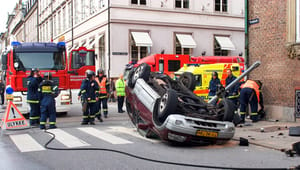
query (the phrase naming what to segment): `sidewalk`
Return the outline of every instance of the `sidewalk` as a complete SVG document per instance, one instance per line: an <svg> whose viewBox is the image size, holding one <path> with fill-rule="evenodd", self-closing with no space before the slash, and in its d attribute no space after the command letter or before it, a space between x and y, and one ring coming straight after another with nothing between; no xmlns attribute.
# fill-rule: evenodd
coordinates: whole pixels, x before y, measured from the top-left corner
<svg viewBox="0 0 300 170"><path fill-rule="evenodd" d="M234 139L236 140L240 140L240 136L241 137L248 139L250 145L252 144L261 146L277 150L281 150L282 151L292 149L292 144L293 144L300 141L300 136L289 136L289 127L291 127L300 126L300 119L296 119L298 120L295 122L291 122L269 121L260 121L256 123L247 122L242 126L237 125Z"/></svg>

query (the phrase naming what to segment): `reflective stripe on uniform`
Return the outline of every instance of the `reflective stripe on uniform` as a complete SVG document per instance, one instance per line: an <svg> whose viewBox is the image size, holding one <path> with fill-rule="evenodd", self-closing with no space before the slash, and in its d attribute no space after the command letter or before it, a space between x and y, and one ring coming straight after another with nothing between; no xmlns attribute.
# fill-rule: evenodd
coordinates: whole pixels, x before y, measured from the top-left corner
<svg viewBox="0 0 300 170"><path fill-rule="evenodd" d="M85 93L86 91L87 90L82 90L81 93Z"/></svg>
<svg viewBox="0 0 300 170"><path fill-rule="evenodd" d="M230 99L234 99L239 97L241 95L235 95L227 97Z"/></svg>
<svg viewBox="0 0 300 170"><path fill-rule="evenodd" d="M27 103L35 103L36 104L40 102L37 100L27 100Z"/></svg>
<svg viewBox="0 0 300 170"><path fill-rule="evenodd" d="M33 120L40 119L40 117L38 116L34 116L36 117L30 117L29 119Z"/></svg>
<svg viewBox="0 0 300 170"><path fill-rule="evenodd" d="M57 123L55 122L49 122L50 125L55 125Z"/></svg>
<svg viewBox="0 0 300 170"><path fill-rule="evenodd" d="M259 114L256 112L250 114L254 116L257 115Z"/></svg>
<svg viewBox="0 0 300 170"><path fill-rule="evenodd" d="M97 101L95 100L92 100L88 101L88 103L95 103Z"/></svg>
<svg viewBox="0 0 300 170"><path fill-rule="evenodd" d="M98 115L101 115L100 111L94 114L97 116Z"/></svg>
<svg viewBox="0 0 300 170"><path fill-rule="evenodd" d="M95 116L93 115L88 116L91 118L95 118Z"/></svg>
<svg viewBox="0 0 300 170"><path fill-rule="evenodd" d="M245 115L247 113L245 112L240 112L240 115Z"/></svg>
<svg viewBox="0 0 300 170"><path fill-rule="evenodd" d="M40 122L40 125L45 125L47 123L45 122Z"/></svg>
<svg viewBox="0 0 300 170"><path fill-rule="evenodd" d="M101 96L98 98L102 99L107 98L107 96Z"/></svg>
<svg viewBox="0 0 300 170"><path fill-rule="evenodd" d="M84 118L89 118L89 116L81 116Z"/></svg>

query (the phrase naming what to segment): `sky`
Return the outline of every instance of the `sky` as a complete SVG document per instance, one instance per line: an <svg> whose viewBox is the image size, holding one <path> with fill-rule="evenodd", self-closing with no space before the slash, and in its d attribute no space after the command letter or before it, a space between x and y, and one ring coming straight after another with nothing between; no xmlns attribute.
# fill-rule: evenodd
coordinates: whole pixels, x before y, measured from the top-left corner
<svg viewBox="0 0 300 170"><path fill-rule="evenodd" d="M6 31L6 26L8 15L9 12L11 14L15 6L18 1L19 0L0 0L1 7L0 14L0 33Z"/></svg>

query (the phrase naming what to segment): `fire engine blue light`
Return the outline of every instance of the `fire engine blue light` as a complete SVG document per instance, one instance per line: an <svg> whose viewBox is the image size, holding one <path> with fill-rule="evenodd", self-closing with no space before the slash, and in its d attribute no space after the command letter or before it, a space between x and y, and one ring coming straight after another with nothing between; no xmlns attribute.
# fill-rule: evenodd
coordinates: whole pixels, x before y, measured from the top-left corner
<svg viewBox="0 0 300 170"><path fill-rule="evenodd" d="M66 43L64 42L59 42L57 43L58 47L65 47L66 45Z"/></svg>
<svg viewBox="0 0 300 170"><path fill-rule="evenodd" d="M17 46L21 45L21 43L17 41L13 41L12 43L11 41L11 46Z"/></svg>
<svg viewBox="0 0 300 170"><path fill-rule="evenodd" d="M14 90L13 89L9 84L6 88L6 94L13 94Z"/></svg>

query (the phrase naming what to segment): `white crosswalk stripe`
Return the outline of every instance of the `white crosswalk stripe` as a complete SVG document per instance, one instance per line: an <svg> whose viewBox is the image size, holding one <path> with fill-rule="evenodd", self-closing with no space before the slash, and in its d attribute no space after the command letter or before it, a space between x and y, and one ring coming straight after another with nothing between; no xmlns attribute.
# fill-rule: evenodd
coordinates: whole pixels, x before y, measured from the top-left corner
<svg viewBox="0 0 300 170"><path fill-rule="evenodd" d="M77 128L80 130L93 136L110 143L113 144L130 144L133 143L129 141L121 138L119 137L117 137L108 133L95 129L97 128L88 127L86 128Z"/></svg>
<svg viewBox="0 0 300 170"><path fill-rule="evenodd" d="M46 149L37 142L28 134L19 134L17 135L10 135L11 140L12 140L21 152L25 152L40 151L44 150Z"/></svg>
<svg viewBox="0 0 300 170"><path fill-rule="evenodd" d="M136 130L136 128L129 128L118 126L114 126L112 127L108 127L111 128L107 131L119 132L133 136L137 138L152 142L152 143L156 143L160 142L159 140L155 140L144 137L139 134Z"/></svg>
<svg viewBox="0 0 300 170"><path fill-rule="evenodd" d="M133 142L126 139L123 139L127 137L122 137L115 136L119 134L124 134L132 136L136 138L141 139L155 143L159 142L161 140L155 140L146 138L142 136L137 132L135 128L129 128L118 126L113 126L105 129L100 130L96 128L92 127L82 127L74 129L78 130L92 136L96 138L114 145L119 144L132 144ZM20 134L12 135L14 134L9 135L10 138L20 151L21 152L26 152L41 151L46 150L37 140L36 142L37 135L33 136L32 138L31 134L24 133L26 134ZM47 130L55 135L55 140L69 148L92 146L90 144L83 140L78 137L78 133L72 131L71 134L62 129L53 129Z"/></svg>
<svg viewBox="0 0 300 170"><path fill-rule="evenodd" d="M52 130L47 130L50 132L54 134L55 134L55 139L67 147L71 148L78 147L90 146L91 145L82 140L60 129L50 129Z"/></svg>

